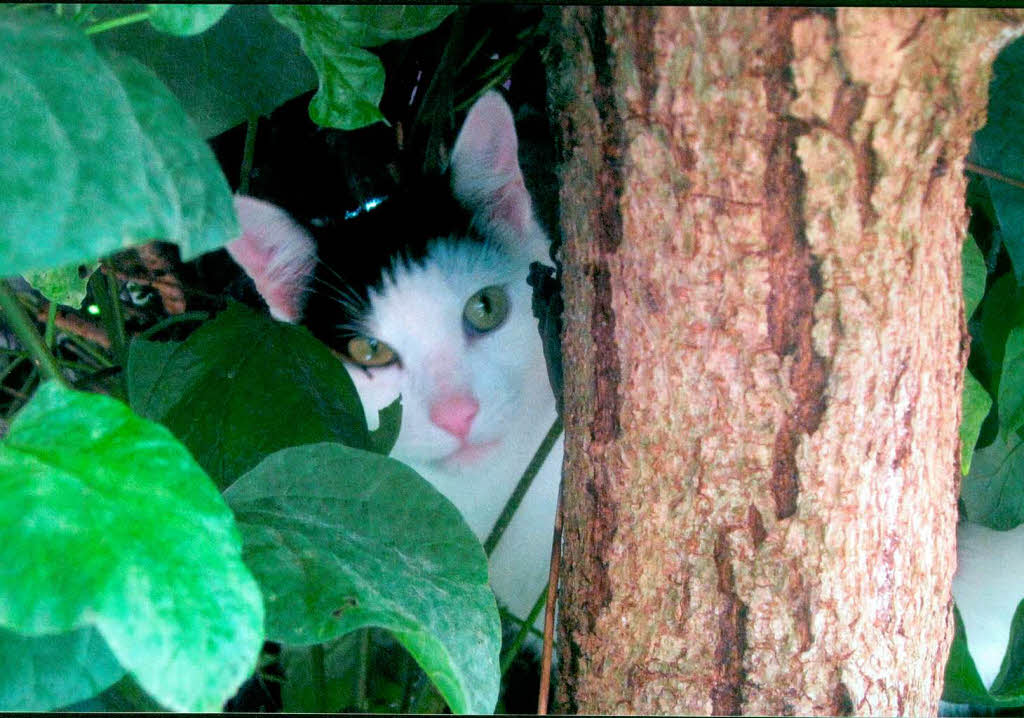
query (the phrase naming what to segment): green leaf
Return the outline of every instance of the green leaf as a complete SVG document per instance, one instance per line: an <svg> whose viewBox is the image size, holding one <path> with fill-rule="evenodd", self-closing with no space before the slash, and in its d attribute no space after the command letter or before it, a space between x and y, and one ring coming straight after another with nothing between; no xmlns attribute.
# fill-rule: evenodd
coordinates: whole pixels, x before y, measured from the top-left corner
<svg viewBox="0 0 1024 718"><path fill-rule="evenodd" d="M1015 705L1024 705L1024 601L1020 601L1016 609L1011 623L1010 638L1006 655L1000 672L995 679L991 688L991 693L999 698L1004 700L1008 699L1013 701Z"/></svg>
<svg viewBox="0 0 1024 718"><path fill-rule="evenodd" d="M203 5L177 4L148 4L149 16L148 21L156 29L161 32L177 36L188 36L203 33L219 21L231 6L224 4L207 4Z"/></svg>
<svg viewBox="0 0 1024 718"><path fill-rule="evenodd" d="M236 303L192 334L188 340L170 350L155 349L152 342L131 342L127 369L130 404L139 414L165 424L189 449L222 490L272 452L288 446L330 440L368 449L369 443L365 415L357 393L342 363L304 328L278 322Z"/></svg>
<svg viewBox="0 0 1024 718"><path fill-rule="evenodd" d="M1024 442L1018 434L1014 433L1007 438L1000 435L988 446L975 450L968 475L963 480L961 486L961 497L971 521L999 530L1006 530L1024 522Z"/></svg>
<svg viewBox="0 0 1024 718"><path fill-rule="evenodd" d="M942 700L954 703L988 703L989 696L967 647L966 631L959 611L954 604L955 633L945 670Z"/></svg>
<svg viewBox="0 0 1024 718"><path fill-rule="evenodd" d="M282 686L281 697L284 713L357 712L389 713L394 714L402 712L403 682L402 668L405 662L412 662L405 650L385 631L377 629L361 629L347 634L320 646L282 646L280 658L286 679ZM321 685L317 679L314 652L319 648L323 649L325 682ZM360 680L366 680L365 695L366 705L360 705ZM362 669L362 641L366 642L368 666Z"/></svg>
<svg viewBox="0 0 1024 718"><path fill-rule="evenodd" d="M992 406L992 400L981 383L976 380L968 369L964 376L964 385L962 399L962 420L960 426L961 452L961 469L963 475L967 475L970 468L975 445L981 430L982 425Z"/></svg>
<svg viewBox="0 0 1024 718"><path fill-rule="evenodd" d="M0 711L49 711L94 696L119 680L125 672L95 629L87 627L65 633L31 637L0 629L0 660L4 668L0 675Z"/></svg>
<svg viewBox="0 0 1024 718"><path fill-rule="evenodd" d="M28 283L50 301L69 306L79 308L85 296L88 277L96 267L96 263L89 263L88 272L80 272L79 268L83 265L77 264L41 271L29 271L24 273L24 277Z"/></svg>
<svg viewBox="0 0 1024 718"><path fill-rule="evenodd" d="M151 71L134 59L123 55L108 57L108 62L118 77L132 105L136 117L143 131L148 174L152 181L150 199L165 191L172 200L174 232L159 237L176 242L184 259L218 248L241 235L241 229L235 214L231 190L211 149L201 138L178 101Z"/></svg>
<svg viewBox="0 0 1024 718"><path fill-rule="evenodd" d="M1003 49L995 60L989 90L988 122L974 137L974 153L982 166L1018 180L1024 180L1020 170L1024 165L1024 147L1019 140L1024 134L1024 42L1018 39ZM985 178L1018 283L1024 282L1024 190L991 177Z"/></svg>
<svg viewBox="0 0 1024 718"><path fill-rule="evenodd" d="M397 441L400 431L402 414L401 396L379 412L379 427L369 434L369 449L383 455L389 455Z"/></svg>
<svg viewBox="0 0 1024 718"><path fill-rule="evenodd" d="M1003 370L1004 356L1008 334L1015 327L1024 326L1024 290L1018 287L1012 275L1004 274L991 285L979 308L980 330L977 335L973 335L971 348L972 364L976 377L995 398L1000 396L999 387Z"/></svg>
<svg viewBox="0 0 1024 718"><path fill-rule="evenodd" d="M998 398L999 426L1001 435L1009 435L1024 425L1024 327L1016 326L1008 333L1005 345Z"/></svg>
<svg viewBox="0 0 1024 718"><path fill-rule="evenodd" d="M188 148L197 158L205 154L204 167L217 168L211 152L174 104L174 98L154 80L130 71L120 79L77 27L46 12L0 10L0 88L6 100L0 117L0 240L0 266L7 275L95 259L122 247L156 238L182 242L185 257L220 246L239 233L226 183L220 175L196 174L198 165L185 163L177 176L165 157L153 157L153 148ZM207 205L205 193L219 194L216 205L232 209L226 217L191 218L184 203ZM157 115L161 123L150 126Z"/></svg>
<svg viewBox="0 0 1024 718"><path fill-rule="evenodd" d="M94 627L117 659L157 701L174 710L217 711L253 670L262 641L263 606L258 586L241 560L241 542L231 514L219 493L185 449L164 428L137 417L123 404L108 397L71 391L52 383L41 386L34 397L16 416L0 449L0 556L5 581L0 582L0 625L30 636Z"/></svg>
<svg viewBox="0 0 1024 718"><path fill-rule="evenodd" d="M245 560L257 576L266 595L268 638L297 645L323 642L367 625L389 629L426 672L454 712L488 713L496 706L499 678L500 623L482 548L455 507L409 467L386 457L336 444L324 443L290 448L274 453L224 492L245 537Z"/></svg>
<svg viewBox="0 0 1024 718"><path fill-rule="evenodd" d="M223 19L206 32L196 36L179 37L162 34L146 23L139 23L95 36L94 40L98 46L131 55L153 70L178 98L189 115L195 122L202 137L212 137L250 118L268 114L289 99L316 87L316 72L302 52L297 37L274 20L265 5L240 5L231 7ZM96 7L97 15L116 15L137 10L136 6L101 6Z"/></svg>
<svg viewBox="0 0 1024 718"><path fill-rule="evenodd" d="M962 247L963 290L965 301L965 317L969 319L982 301L985 289L987 272L984 257L973 237L969 233Z"/></svg>
<svg viewBox="0 0 1024 718"><path fill-rule="evenodd" d="M384 119L378 108L384 89L385 68L377 56L360 48L379 45L391 40L413 37L436 27L454 8L442 6L421 6L292 5L271 7L271 12L278 21L299 36L303 51L313 64L319 79L319 88L310 105L310 117L319 125L347 130L356 129Z"/></svg>

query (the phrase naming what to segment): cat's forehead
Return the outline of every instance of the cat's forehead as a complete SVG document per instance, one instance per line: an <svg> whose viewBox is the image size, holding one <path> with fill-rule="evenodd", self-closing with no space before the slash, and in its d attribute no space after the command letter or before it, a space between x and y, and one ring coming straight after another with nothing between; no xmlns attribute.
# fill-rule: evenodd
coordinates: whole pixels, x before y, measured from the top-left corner
<svg viewBox="0 0 1024 718"><path fill-rule="evenodd" d="M368 307L362 323L377 333L386 333L402 324L421 324L424 320L437 324L461 321L461 313L466 301L483 287L511 285L518 279L525 281L525 268L496 245L486 242L465 242L456 237L437 239L428 245L424 256L418 259L396 258L382 274L381 281L368 290Z"/></svg>

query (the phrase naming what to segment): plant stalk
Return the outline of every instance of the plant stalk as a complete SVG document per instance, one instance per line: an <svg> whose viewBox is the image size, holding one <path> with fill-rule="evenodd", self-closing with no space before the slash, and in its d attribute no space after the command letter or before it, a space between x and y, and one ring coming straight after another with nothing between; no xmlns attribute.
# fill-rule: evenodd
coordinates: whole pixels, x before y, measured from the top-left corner
<svg viewBox="0 0 1024 718"><path fill-rule="evenodd" d="M530 487L534 478L540 469L562 431L563 423L561 418L557 417L551 426L531 460L491 531L484 543L485 554L489 557L499 542L503 534Z"/></svg>
<svg viewBox="0 0 1024 718"><path fill-rule="evenodd" d="M56 361L36 329L33 322L13 291L5 281L0 280L0 309L6 317L7 322L19 340L31 354L35 365L39 368L45 377L56 381L65 387L69 386L62 374Z"/></svg>

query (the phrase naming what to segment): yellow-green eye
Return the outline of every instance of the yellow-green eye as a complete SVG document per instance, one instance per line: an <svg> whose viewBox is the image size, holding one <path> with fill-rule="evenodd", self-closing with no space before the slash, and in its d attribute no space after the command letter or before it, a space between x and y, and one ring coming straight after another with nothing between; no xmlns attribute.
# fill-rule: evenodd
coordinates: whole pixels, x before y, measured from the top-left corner
<svg viewBox="0 0 1024 718"><path fill-rule="evenodd" d="M349 340L346 346L346 353L353 362L365 367L382 367L394 363L397 359L397 355L389 345L374 338L362 336L358 336Z"/></svg>
<svg viewBox="0 0 1024 718"><path fill-rule="evenodd" d="M509 308L509 298L504 288L499 286L488 286L475 293L467 302L464 309L464 319L472 331L480 333L488 332L500 326L507 316Z"/></svg>

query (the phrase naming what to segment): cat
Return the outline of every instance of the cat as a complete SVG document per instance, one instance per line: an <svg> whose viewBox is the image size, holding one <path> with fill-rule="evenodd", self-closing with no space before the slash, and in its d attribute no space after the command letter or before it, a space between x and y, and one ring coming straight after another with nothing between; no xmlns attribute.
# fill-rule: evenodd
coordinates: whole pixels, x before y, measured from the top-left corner
<svg viewBox="0 0 1024 718"><path fill-rule="evenodd" d="M359 394L371 429L378 424L378 412L401 395L403 423L391 455L412 467L454 503L478 538L484 542L533 454L556 417L555 398L549 383L527 278L531 262L550 262L547 236L537 222L518 159L518 141L511 112L501 95L492 91L481 96L470 109L453 145L448 176L423 179L340 224L338 235L318 242L279 207L251 197L237 196L235 202L244 235L227 246L230 255L250 276L275 319L303 323L340 356ZM520 619L525 619L547 582L563 445L559 438L489 560L490 580L499 602Z"/></svg>
<svg viewBox="0 0 1024 718"><path fill-rule="evenodd" d="M245 233L227 249L250 276L276 319L303 322L340 354L362 400L370 427L376 426L378 412L401 394L404 420L392 455L413 467L457 506L479 539L483 541L556 414L526 279L531 261L548 262L547 238L536 220L517 157L518 142L510 110L499 94L484 94L469 111L452 150L450 179L434 178L344 223L338 245L318 244L280 208L249 197L235 199ZM952 589L966 627L970 649L985 686L990 686L999 671L1017 601L1024 595L1024 574L1005 571L1005 556L1024 553L1024 527L1004 533L962 522L958 530L960 564ZM546 583L563 447L559 438L490 561L491 581L499 600L523 620Z"/></svg>

